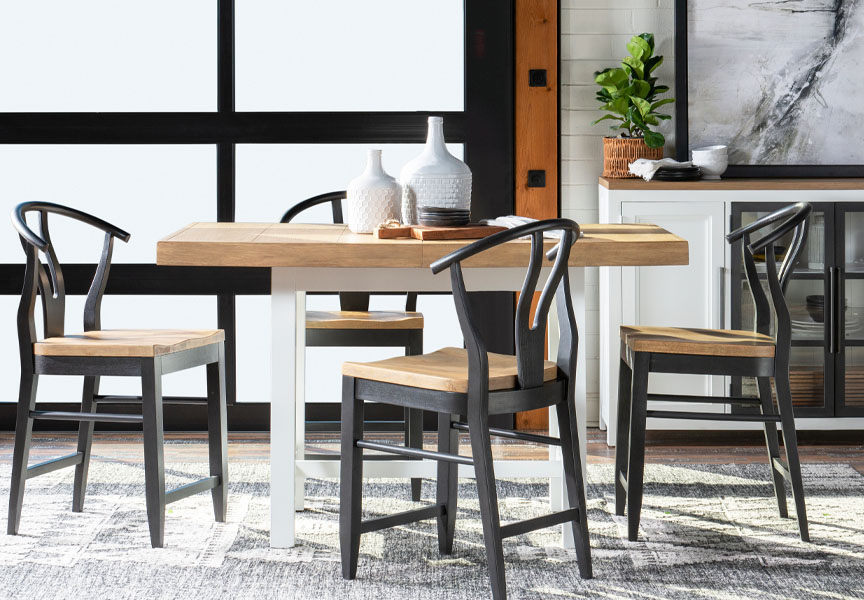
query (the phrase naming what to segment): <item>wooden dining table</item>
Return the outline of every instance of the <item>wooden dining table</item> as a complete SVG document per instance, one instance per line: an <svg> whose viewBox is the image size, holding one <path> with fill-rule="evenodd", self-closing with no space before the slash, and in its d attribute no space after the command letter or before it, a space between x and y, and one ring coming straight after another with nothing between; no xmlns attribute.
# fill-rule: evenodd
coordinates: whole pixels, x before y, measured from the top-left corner
<svg viewBox="0 0 864 600"><path fill-rule="evenodd" d="M271 547L284 548L295 544L295 510L302 510L305 478L313 477L339 477L338 461L304 459L305 418L304 414L305 294L309 292L449 292L450 282L448 274L433 275L429 267L435 260L471 242L467 240L378 239L372 235L351 233L345 225L249 223L193 223L157 242L157 265L201 267L266 267L271 269L271 443L270 447ZM570 285L578 328L584 339L586 330L585 267L687 265L689 258L688 241L650 224L585 224L570 256ZM529 261L530 240L515 240L475 256L462 263L468 291L520 291ZM547 460L496 460L495 470L498 477L549 478L551 503L556 511L564 504L560 450L552 447ZM364 471L367 477L435 477L435 464L430 460L371 461ZM578 347L576 392L581 451L585 465L587 386L584 340ZM551 357L557 354L558 337L553 305L548 338ZM557 433L556 411L550 411L550 436ZM462 465L459 476L473 477L473 469ZM550 250L556 241L549 239L544 243ZM564 528L565 546L569 528ZM549 275L546 267L540 277Z"/></svg>

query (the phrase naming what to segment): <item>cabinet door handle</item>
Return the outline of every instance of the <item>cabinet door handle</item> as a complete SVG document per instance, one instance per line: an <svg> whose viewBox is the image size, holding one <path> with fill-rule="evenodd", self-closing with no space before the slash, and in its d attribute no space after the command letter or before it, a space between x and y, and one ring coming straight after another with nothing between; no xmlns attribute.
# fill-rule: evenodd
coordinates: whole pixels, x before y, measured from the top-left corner
<svg viewBox="0 0 864 600"><path fill-rule="evenodd" d="M838 331L838 312L837 308L838 304L839 289L838 282L839 280L837 267L830 267L829 274L829 286L831 303L825 302L824 307L830 311L829 328L829 352L833 354L839 352Z"/></svg>
<svg viewBox="0 0 864 600"><path fill-rule="evenodd" d="M845 298L843 280L844 274L842 266L835 268L835 287L833 292L833 297L835 302L834 319L836 325L835 334L835 353L840 353L842 340L845 336Z"/></svg>
<svg viewBox="0 0 864 600"><path fill-rule="evenodd" d="M718 268L718 277L717 282L718 290L717 301L718 313L716 321L718 329L724 329L725 323L725 268L722 266Z"/></svg>

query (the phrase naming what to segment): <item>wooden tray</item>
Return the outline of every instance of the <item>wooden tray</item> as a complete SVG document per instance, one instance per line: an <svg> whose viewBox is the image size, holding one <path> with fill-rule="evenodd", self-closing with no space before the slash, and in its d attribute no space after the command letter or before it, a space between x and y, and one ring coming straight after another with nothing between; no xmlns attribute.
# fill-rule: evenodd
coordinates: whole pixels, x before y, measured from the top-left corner
<svg viewBox="0 0 864 600"><path fill-rule="evenodd" d="M420 240L446 240L479 239L507 229L505 227L476 224L469 224L464 226L448 227L436 227L415 225L392 228L379 228L375 230L375 236L380 239L389 239L403 237L409 237Z"/></svg>

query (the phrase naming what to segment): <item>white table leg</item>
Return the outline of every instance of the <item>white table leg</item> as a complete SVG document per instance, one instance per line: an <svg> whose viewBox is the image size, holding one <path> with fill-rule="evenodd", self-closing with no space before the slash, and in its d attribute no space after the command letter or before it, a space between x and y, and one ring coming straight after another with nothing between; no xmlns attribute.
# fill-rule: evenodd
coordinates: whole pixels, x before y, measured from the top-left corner
<svg viewBox="0 0 864 600"><path fill-rule="evenodd" d="M297 322L298 304L295 283L289 270L273 267L271 289L271 342L272 348L271 383L270 490L271 521L270 544L273 548L291 548L295 542L295 511L285 509L294 506L295 498L296 433L296 405L303 400L297 398L296 375L298 336L306 332L302 330L298 332Z"/></svg>
<svg viewBox="0 0 864 600"><path fill-rule="evenodd" d="M572 300L579 338L577 357L577 367L575 387L576 414L580 446L579 450L582 458L583 479L587 479L587 371L585 347L586 329L585 294L585 268L571 268L569 273ZM569 504L566 497L563 475L563 466L558 467L559 477L550 477L550 502L552 511L559 511ZM559 341L558 317L554 304L550 311L549 328L549 355L551 361L556 359ZM574 548L575 544L571 527L567 524L562 526L562 545L566 548ZM560 433L556 410L552 407L549 411L549 424L550 436L555 437ZM559 447L549 447L549 461L555 461L561 465L561 452Z"/></svg>
<svg viewBox="0 0 864 600"><path fill-rule="evenodd" d="M305 345L306 297L305 292L296 292L295 315L295 381L294 386L295 396L295 460L305 460L305 361L306 349ZM304 511L305 493L305 478L301 470L295 470L295 511Z"/></svg>
<svg viewBox="0 0 864 600"><path fill-rule="evenodd" d="M569 272L572 301L579 337L575 391L576 413L580 446L579 450L582 460L583 478L587 480L587 361L586 357L587 323L585 296L585 268L571 268Z"/></svg>

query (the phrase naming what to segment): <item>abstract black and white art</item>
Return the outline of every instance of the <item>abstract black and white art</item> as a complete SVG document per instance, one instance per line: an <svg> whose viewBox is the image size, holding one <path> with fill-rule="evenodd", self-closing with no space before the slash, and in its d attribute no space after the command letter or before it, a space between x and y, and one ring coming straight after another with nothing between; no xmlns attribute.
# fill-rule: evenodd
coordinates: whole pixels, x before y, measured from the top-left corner
<svg viewBox="0 0 864 600"><path fill-rule="evenodd" d="M690 149L715 144L728 144L730 165L782 165L786 167L811 166L817 175L819 165L864 166L864 144L860 133L864 117L864 0L678 0L678 34L684 33L681 20L686 17L686 64L677 66L686 68L686 78L678 77L679 86L686 80L687 92L686 130Z"/></svg>

